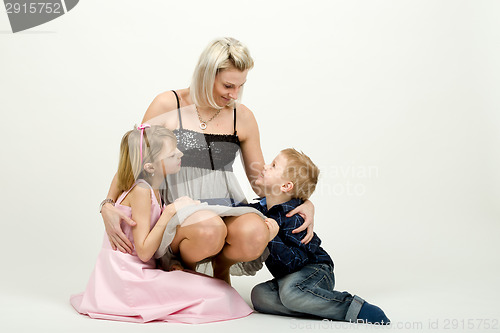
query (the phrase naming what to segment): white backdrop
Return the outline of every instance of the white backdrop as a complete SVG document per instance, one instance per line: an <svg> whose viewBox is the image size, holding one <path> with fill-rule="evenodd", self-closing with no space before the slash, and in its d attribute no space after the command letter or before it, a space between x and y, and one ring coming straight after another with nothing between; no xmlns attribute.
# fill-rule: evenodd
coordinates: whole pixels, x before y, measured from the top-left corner
<svg viewBox="0 0 500 333"><path fill-rule="evenodd" d="M500 229L500 100L500 26L498 1L417 1L397 0L375 1L173 1L87 0L56 20L24 32L11 34L6 13L0 9L0 93L2 160L0 171L3 269L0 278L0 327L15 331L164 331L164 324L136 325L88 320L76 314L69 305L68 296L84 289L102 240L103 228L97 205L104 198L117 164L119 142L123 133L139 122L152 99L162 91L187 87L200 52L214 37L233 36L248 45L256 66L249 74L242 102L254 112L260 126L262 147L266 160L272 159L281 148L294 147L307 153L322 170L320 184L312 199L316 206L315 229L336 263L337 289L349 291L381 306L402 331L420 322L423 330L451 328L453 318L461 325L489 331L479 319L499 320L498 306L500 270L498 236ZM310 326L294 327L288 319L254 314L242 320L208 326L216 330L295 329L318 329L316 321L300 321ZM247 301L252 286L271 277L266 269L254 277L233 278L234 285ZM176 329L196 330L208 327L175 325ZM239 166L237 170L242 185L247 182Z"/></svg>

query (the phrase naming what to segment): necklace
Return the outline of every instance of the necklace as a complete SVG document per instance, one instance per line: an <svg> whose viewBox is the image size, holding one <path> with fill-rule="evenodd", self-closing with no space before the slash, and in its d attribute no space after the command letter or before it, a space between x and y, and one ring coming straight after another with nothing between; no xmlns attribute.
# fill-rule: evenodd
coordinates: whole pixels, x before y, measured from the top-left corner
<svg viewBox="0 0 500 333"><path fill-rule="evenodd" d="M211 121L220 113L222 109L219 109L209 120L205 121L202 119L197 107L198 106L195 106L200 123L199 126L201 130L205 130L207 128L207 124Z"/></svg>

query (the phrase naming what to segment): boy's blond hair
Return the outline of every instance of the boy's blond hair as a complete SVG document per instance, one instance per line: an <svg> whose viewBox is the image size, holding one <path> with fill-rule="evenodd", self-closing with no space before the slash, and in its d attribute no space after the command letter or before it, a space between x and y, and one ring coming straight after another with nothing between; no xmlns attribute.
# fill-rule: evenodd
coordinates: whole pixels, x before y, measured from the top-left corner
<svg viewBox="0 0 500 333"><path fill-rule="evenodd" d="M281 151L281 152L287 160L287 165L283 173L283 178L284 178L292 182L294 186L291 193L293 198L298 198L306 201L311 196L315 189L317 184L320 171L319 169L311 160L307 155L292 148L288 148Z"/></svg>

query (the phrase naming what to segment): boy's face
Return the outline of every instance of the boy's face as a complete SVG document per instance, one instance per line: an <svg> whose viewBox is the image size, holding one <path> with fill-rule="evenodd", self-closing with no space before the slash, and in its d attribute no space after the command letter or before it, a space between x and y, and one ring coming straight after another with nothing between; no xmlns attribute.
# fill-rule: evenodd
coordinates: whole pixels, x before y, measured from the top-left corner
<svg viewBox="0 0 500 333"><path fill-rule="evenodd" d="M270 164L266 164L261 172L258 177L255 183L260 186L262 186L267 193L266 194L272 193L275 194L279 194L282 192L281 187L289 181L283 178L283 173L287 166L287 160L285 156L280 152Z"/></svg>

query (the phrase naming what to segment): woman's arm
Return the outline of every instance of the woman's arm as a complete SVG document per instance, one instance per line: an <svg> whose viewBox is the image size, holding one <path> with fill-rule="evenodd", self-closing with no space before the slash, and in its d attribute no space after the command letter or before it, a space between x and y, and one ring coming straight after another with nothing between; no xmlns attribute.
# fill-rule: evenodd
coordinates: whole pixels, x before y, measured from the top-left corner
<svg viewBox="0 0 500 333"><path fill-rule="evenodd" d="M255 185L255 181L262 170L264 165L264 160L261 148L259 131L257 122L252 112L242 104L238 108L240 118L237 122L237 129L241 144L241 148L244 166L247 177L253 189L257 195L262 196L263 194L262 189ZM287 214L288 218L297 213L304 219L304 224L300 227L294 230L294 234L300 232L307 228L307 233L302 240L303 245L309 243L313 236L314 214L314 205L308 200Z"/></svg>
<svg viewBox="0 0 500 333"><path fill-rule="evenodd" d="M265 165L260 143L260 136L257 122L252 112L242 104L238 106L237 131L241 145L241 149L244 167L248 179L253 189L257 195L262 196L263 194L262 189L254 183L264 166Z"/></svg>
<svg viewBox="0 0 500 333"><path fill-rule="evenodd" d="M101 214L104 222L105 228L108 238L113 250L119 250L124 253L132 253L133 245L123 232L120 224L122 220L129 224L131 226L136 226L135 222L122 212L109 203L106 203L101 210ZM117 183L117 175L115 174L106 198L116 201L120 193Z"/></svg>
<svg viewBox="0 0 500 333"><path fill-rule="evenodd" d="M264 166L264 160L261 148L259 131L257 122L252 112L242 104L238 108L238 114L237 129L241 144L241 148L243 160L247 177L255 193L260 196L264 195L261 189L254 183ZM297 213L304 219L304 224L293 232L298 233L307 228L307 233L302 240L303 245L309 243L313 237L314 215L314 205L308 200L287 214L288 218Z"/></svg>

